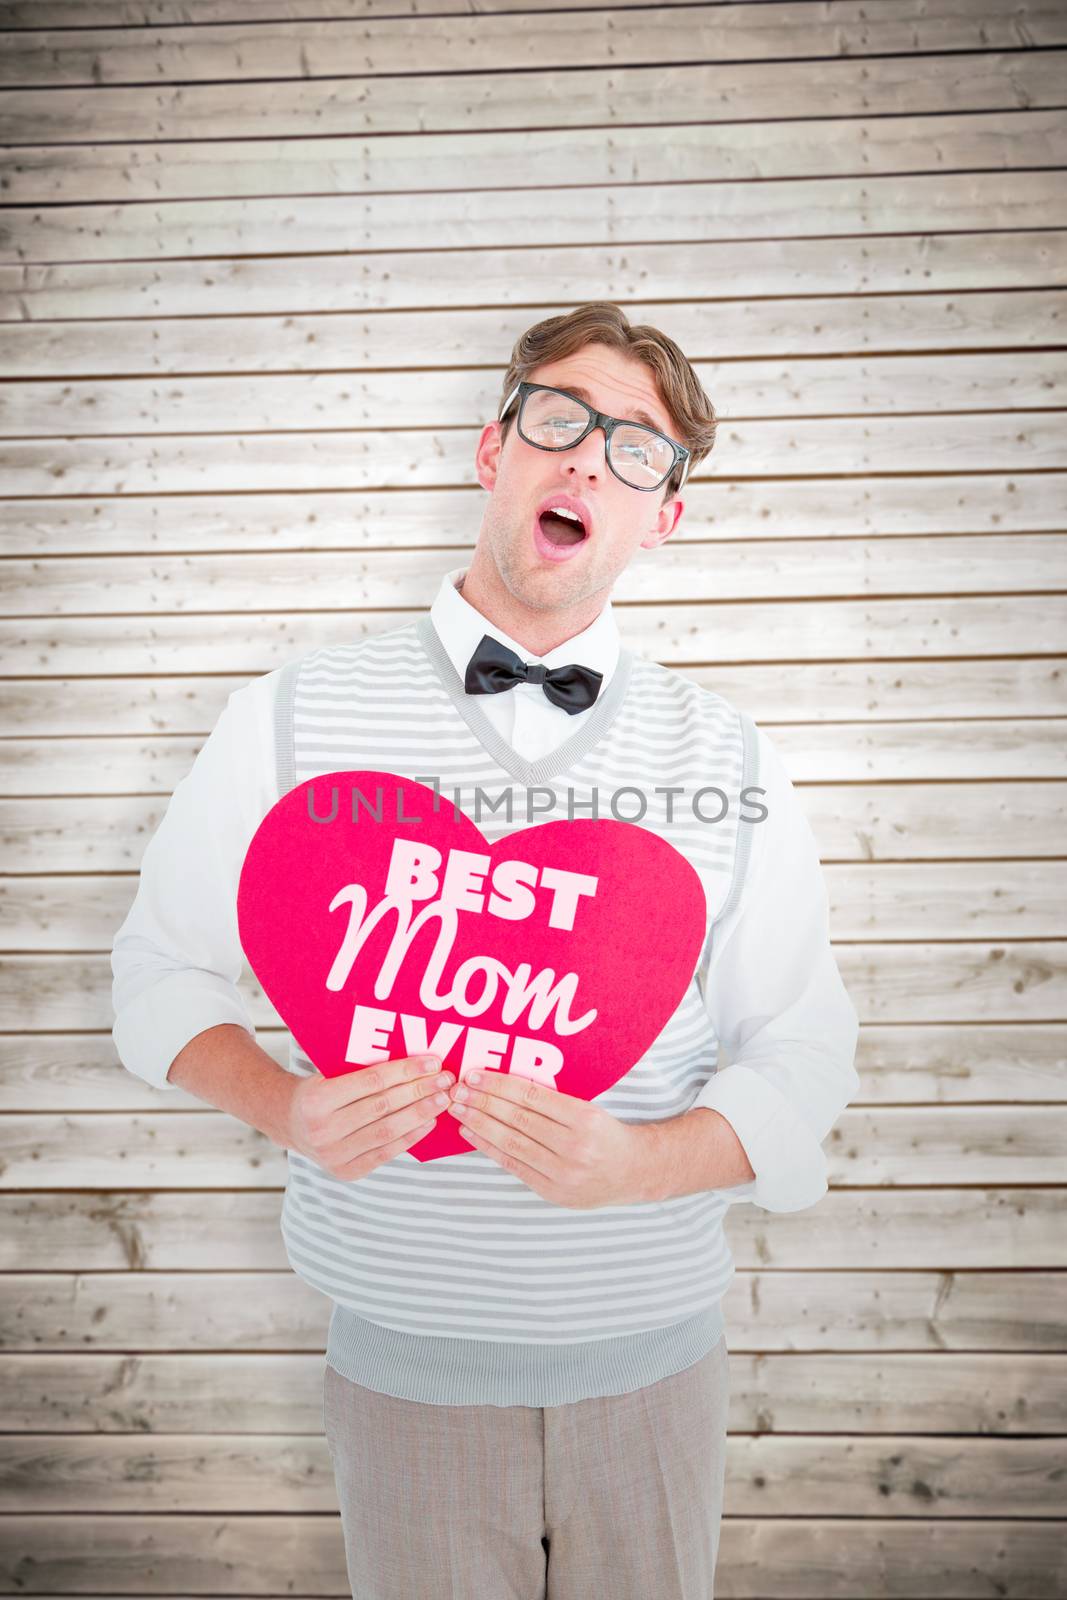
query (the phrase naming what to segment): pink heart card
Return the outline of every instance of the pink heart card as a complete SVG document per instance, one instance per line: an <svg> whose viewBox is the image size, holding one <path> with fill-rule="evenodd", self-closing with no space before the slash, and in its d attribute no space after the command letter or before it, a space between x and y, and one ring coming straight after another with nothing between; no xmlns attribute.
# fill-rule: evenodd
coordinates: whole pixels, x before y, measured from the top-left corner
<svg viewBox="0 0 1067 1600"><path fill-rule="evenodd" d="M706 898L698 872L672 844L637 823L607 819L554 820L530 826L490 843L471 819L434 788L383 770L326 773L295 787L267 812L249 845L241 872L236 906L241 944L259 982L303 1051L324 1076L334 1076L407 1055L435 1053L459 1080L474 1066L511 1072L588 1102L620 1080L660 1034L692 980L706 932ZM471 1151L448 1113L409 1151L421 1161Z"/></svg>

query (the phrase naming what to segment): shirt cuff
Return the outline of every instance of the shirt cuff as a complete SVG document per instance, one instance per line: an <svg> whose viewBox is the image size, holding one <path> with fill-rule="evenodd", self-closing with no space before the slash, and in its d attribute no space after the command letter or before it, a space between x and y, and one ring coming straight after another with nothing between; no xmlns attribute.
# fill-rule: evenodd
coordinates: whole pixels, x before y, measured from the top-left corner
<svg viewBox="0 0 1067 1600"><path fill-rule="evenodd" d="M241 1025L255 1037L255 1029L242 999L233 985L219 975L203 970L185 970L163 977L128 1003L117 1017L111 1032L122 1066L155 1087L172 1091L180 1087L168 1080L167 1073L183 1046L200 1033L217 1024L234 1023Z"/></svg>
<svg viewBox="0 0 1067 1600"><path fill-rule="evenodd" d="M782 1212L798 1211L816 1203L828 1191L826 1155L809 1125L798 1114L791 1102L752 1066L736 1062L716 1071L695 1100L694 1107L707 1107L720 1113L730 1124L743 1147L755 1174L754 1180L722 1191L730 1201L748 1200L766 1210Z"/></svg>

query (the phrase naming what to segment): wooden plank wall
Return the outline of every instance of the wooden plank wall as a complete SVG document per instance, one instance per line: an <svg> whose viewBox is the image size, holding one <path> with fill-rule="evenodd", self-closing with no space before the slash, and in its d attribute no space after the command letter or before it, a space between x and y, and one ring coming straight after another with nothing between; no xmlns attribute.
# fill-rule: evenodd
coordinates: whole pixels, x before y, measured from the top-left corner
<svg viewBox="0 0 1067 1600"><path fill-rule="evenodd" d="M1064 751L1067 9L1062 0L887 0L646 6L565 0L17 0L0 4L3 656L6 707L0 832L5 920L0 1067L3 1306L0 1593L334 1597L347 1593L334 1487L320 1421L326 1303L287 1271L277 1224L285 1157L256 1134L181 1093L165 1099L120 1068L111 1041L109 943L132 898L141 851L231 689L314 644L373 633L413 617L474 544L482 503L471 460L515 336L534 320L600 297L666 329L692 357L723 421L674 539L624 576L615 593L628 642L733 697L771 731L802 791L825 858L838 960L862 1016L862 1094L831 1135L832 1192L800 1215L732 1212L730 1456L718 1591L727 1600L954 1600L1065 1595L1067 1420ZM249 985L265 1043L280 1050L276 1016Z"/></svg>

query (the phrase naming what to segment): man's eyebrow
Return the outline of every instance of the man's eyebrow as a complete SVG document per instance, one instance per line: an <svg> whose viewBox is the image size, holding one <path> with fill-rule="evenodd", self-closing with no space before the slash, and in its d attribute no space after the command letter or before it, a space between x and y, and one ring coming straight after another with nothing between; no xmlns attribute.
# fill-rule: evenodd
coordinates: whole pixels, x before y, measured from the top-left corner
<svg viewBox="0 0 1067 1600"><path fill-rule="evenodd" d="M652 428L658 432L665 433L669 431L642 409L637 409L631 413L630 417L620 420L630 420L642 423ZM591 405L595 405L588 390L580 386L574 385L560 385L560 387Z"/></svg>

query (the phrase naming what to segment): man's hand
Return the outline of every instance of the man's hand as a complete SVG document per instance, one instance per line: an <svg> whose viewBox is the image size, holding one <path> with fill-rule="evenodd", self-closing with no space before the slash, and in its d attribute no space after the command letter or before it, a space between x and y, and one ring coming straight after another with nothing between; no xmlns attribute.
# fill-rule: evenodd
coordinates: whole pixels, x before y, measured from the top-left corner
<svg viewBox="0 0 1067 1600"><path fill-rule="evenodd" d="M582 1209L657 1200L654 1124L625 1124L600 1107L516 1075L492 1069L476 1069L451 1089L449 1109L474 1147L517 1176L543 1198L563 1207Z"/></svg>
<svg viewBox="0 0 1067 1600"><path fill-rule="evenodd" d="M453 1073L440 1071L438 1057L402 1057L334 1077L314 1076L298 1079L292 1089L284 1145L311 1158L332 1175L346 1181L357 1181L425 1137L447 1105L447 1090L454 1086Z"/></svg>

